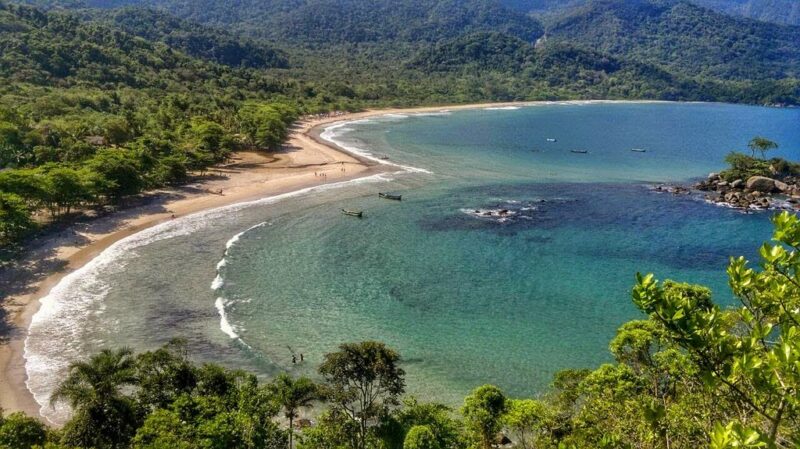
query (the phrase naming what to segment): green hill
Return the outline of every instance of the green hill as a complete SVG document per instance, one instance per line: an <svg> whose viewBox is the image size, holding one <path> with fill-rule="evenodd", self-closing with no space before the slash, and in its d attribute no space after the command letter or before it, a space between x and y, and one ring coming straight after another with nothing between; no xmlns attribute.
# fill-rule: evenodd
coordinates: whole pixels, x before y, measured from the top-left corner
<svg viewBox="0 0 800 449"><path fill-rule="evenodd" d="M773 23L788 25L800 26L800 2L793 0L692 0L696 4L730 14L736 15Z"/></svg>
<svg viewBox="0 0 800 449"><path fill-rule="evenodd" d="M106 8L124 5L137 5L161 9L179 17L201 23L223 27L236 26L238 30L253 36L298 44L323 44L330 43L399 41L406 42L435 41L477 31L495 31L507 33L532 42L541 35L542 29L537 21L519 12L504 7L494 0L280 0L276 1L240 0L233 6L228 3L214 0L181 1L175 0L115 0L110 2L98 0L30 0L34 4L48 6Z"/></svg>
<svg viewBox="0 0 800 449"><path fill-rule="evenodd" d="M153 9L128 7L97 14L99 18L112 28L153 41L162 42L174 49L180 50L188 55L234 67L269 68L287 68L288 62L285 53L267 45L262 42L240 37L221 29L204 26L178 18Z"/></svg>
<svg viewBox="0 0 800 449"><path fill-rule="evenodd" d="M793 0L689 0L689 2L703 7L712 9L730 15L744 17L778 24L800 26L800 2ZM569 9L585 5L591 0L502 0L503 4L513 9L540 17L548 17L560 14Z"/></svg>
<svg viewBox="0 0 800 449"><path fill-rule="evenodd" d="M797 78L800 74L800 27L787 27L731 17L685 2L634 0L595 0L563 17L548 28L547 36L550 41L571 43L613 55L658 65L679 73L695 76L744 80Z"/></svg>

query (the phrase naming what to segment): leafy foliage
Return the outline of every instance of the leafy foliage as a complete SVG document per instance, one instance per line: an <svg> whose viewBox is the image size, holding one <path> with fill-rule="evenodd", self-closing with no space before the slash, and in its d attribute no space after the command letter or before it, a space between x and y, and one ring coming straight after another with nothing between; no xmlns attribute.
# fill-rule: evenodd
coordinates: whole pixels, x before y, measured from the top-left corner
<svg viewBox="0 0 800 449"><path fill-rule="evenodd" d="M398 397L405 391L404 370L398 366L400 359L400 355L382 343L370 341L360 343L340 345L338 352L327 354L319 369L327 384L326 398L339 410L359 424L356 440L356 449L365 449L369 438L369 422L387 413L389 407L399 404Z"/></svg>

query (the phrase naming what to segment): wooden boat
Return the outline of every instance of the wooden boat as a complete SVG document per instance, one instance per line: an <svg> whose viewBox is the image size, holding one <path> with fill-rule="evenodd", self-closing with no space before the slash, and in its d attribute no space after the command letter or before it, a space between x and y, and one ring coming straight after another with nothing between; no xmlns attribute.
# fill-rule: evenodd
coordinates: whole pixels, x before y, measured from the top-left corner
<svg viewBox="0 0 800 449"><path fill-rule="evenodd" d="M547 140L546 138L547 142L555 142L558 140L554 138L547 138Z"/></svg>
<svg viewBox="0 0 800 449"><path fill-rule="evenodd" d="M378 197L391 200L401 201L402 199L402 195L397 195L386 193L378 193Z"/></svg>
<svg viewBox="0 0 800 449"><path fill-rule="evenodd" d="M363 211L359 211L343 209L341 210L344 215L352 216L360 218L364 217L363 216Z"/></svg>
<svg viewBox="0 0 800 449"><path fill-rule="evenodd" d="M638 148L634 148L630 150L634 152L644 153L648 150L644 149Z"/></svg>
<svg viewBox="0 0 800 449"><path fill-rule="evenodd" d="M582 154L586 154L589 152L586 150L571 150L572 153Z"/></svg>

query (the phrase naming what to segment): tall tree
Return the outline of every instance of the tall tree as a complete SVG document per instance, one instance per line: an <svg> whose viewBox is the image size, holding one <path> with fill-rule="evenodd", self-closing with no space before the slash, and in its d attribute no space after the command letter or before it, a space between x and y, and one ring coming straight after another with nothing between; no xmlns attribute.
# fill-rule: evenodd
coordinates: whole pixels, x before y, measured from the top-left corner
<svg viewBox="0 0 800 449"><path fill-rule="evenodd" d="M22 198L14 194L7 193L0 191L0 245L8 245L15 242L22 236L34 228L35 225L31 218L30 213Z"/></svg>
<svg viewBox="0 0 800 449"><path fill-rule="evenodd" d="M440 449L436 436L428 426L418 425L410 429L407 434L403 444L403 449Z"/></svg>
<svg viewBox="0 0 800 449"><path fill-rule="evenodd" d="M710 291L706 288L667 281L659 283L650 275L638 275L633 294L634 303L665 328L670 339L688 353L698 366L705 381L718 394L730 399L738 413L730 413L730 422L719 424L713 434L711 446L715 449L740 447L793 447L800 439L800 401L797 394L800 389L800 264L800 218L785 211L773 219L776 229L773 237L775 244L764 244L761 249L762 270L752 269L744 258L732 259L728 269L729 283L740 307L723 310L712 301Z"/></svg>
<svg viewBox="0 0 800 449"><path fill-rule="evenodd" d="M134 434L139 422L135 401L125 394L125 389L136 384L135 360L130 349L125 348L115 351L106 349L93 356L87 361L74 362L69 368L67 376L51 396L51 403L66 402L73 408L74 416L64 427L63 442L69 446L100 448L117 448L126 447Z"/></svg>
<svg viewBox="0 0 800 449"><path fill-rule="evenodd" d="M286 373L282 373L268 386L268 390L272 393L278 403L284 409L284 416L289 420L289 449L293 448L293 426L294 420L298 415L299 409L311 406L314 401L320 398L318 387L312 380L306 377L302 377L295 379Z"/></svg>
<svg viewBox="0 0 800 449"><path fill-rule="evenodd" d="M748 143L748 147L751 151L754 158L757 150L761 155L762 159L766 159L766 153L779 147L777 143L770 140L764 137L756 136Z"/></svg>
<svg viewBox="0 0 800 449"><path fill-rule="evenodd" d="M400 355L380 342L366 341L365 342L344 344L339 347L339 351L327 354L319 369L327 383L327 397L331 402L359 424L356 442L356 449L365 449L367 442L370 422L388 411L389 407L398 405L398 399L405 389L404 370L399 367Z"/></svg>
<svg viewBox="0 0 800 449"><path fill-rule="evenodd" d="M510 400L508 410L504 418L504 422L508 429L513 432L512 437L516 437L516 441L520 444L523 449L535 447L536 441L541 435L547 433L548 421L550 420L548 407L543 402L532 399Z"/></svg>
<svg viewBox="0 0 800 449"><path fill-rule="evenodd" d="M155 410L161 408L168 408L180 395L190 393L196 386L198 382L198 375L196 369L189 359L185 340L179 339L174 339L164 346L154 351L139 354L136 359L136 365L138 384L137 398L141 406L148 410Z"/></svg>
<svg viewBox="0 0 800 449"><path fill-rule="evenodd" d="M502 418L508 407L508 402L505 396L498 387L491 385L485 385L475 389L471 394L466 397L461 411L467 428L483 449L491 449L495 439L502 426Z"/></svg>

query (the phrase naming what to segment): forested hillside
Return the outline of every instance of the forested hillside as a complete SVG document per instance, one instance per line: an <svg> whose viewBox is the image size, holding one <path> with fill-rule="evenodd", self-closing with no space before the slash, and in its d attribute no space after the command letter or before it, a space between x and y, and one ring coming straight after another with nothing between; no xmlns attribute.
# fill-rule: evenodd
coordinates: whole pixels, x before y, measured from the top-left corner
<svg viewBox="0 0 800 449"><path fill-rule="evenodd" d="M172 16L166 13L151 9L127 7L94 13L89 17L99 19L111 28L152 41L164 43L174 49L195 57L234 67L267 68L286 68L288 63L286 54L260 41L244 38L221 29L204 26Z"/></svg>
<svg viewBox="0 0 800 449"><path fill-rule="evenodd" d="M278 1L240 0L233 8L226 2L203 0L189 2L170 0L118 0L111 2L95 0L30 0L35 4L42 6L54 6L105 8L122 5L136 5L160 8L182 18L222 27L236 26L237 30L253 36L298 44L325 44L349 42L376 42L394 40L407 42L434 41L476 31L495 31L504 32L532 42L541 35L541 26L537 21L519 12L504 8L494 0L375 0L366 2L361 0L282 0Z"/></svg>
<svg viewBox="0 0 800 449"><path fill-rule="evenodd" d="M795 0L685 0L693 4L731 15L744 17L778 24L800 26L800 3ZM502 0L502 4L519 11L532 14L538 17L547 17L556 15L572 8L585 5L593 0ZM671 0L676 2L681 0Z"/></svg>
<svg viewBox="0 0 800 449"><path fill-rule="evenodd" d="M356 109L371 105L407 105L493 101L579 99L646 99L719 101L797 105L800 100L798 29L732 18L684 3L666 5L647 1L599 0L556 22L544 39L539 22L491 0L415 0L366 2L353 0L243 1L234 9L218 1L123 0L163 9L129 6L119 9L73 9L91 0L34 1L49 6L49 13L34 7L0 4L0 168L20 168L0 176L0 191L18 196L5 199L26 218L35 210L47 210L56 218L76 206L111 205L130 193L185 179L188 173L220 160L238 147L273 147L280 142L290 121L300 113L336 109ZM33 225L26 221L2 238L13 242ZM109 158L123 165L120 171L103 174L101 168L112 165ZM67 197L60 196L56 184L80 193ZM70 179L52 185L51 172Z"/></svg>
<svg viewBox="0 0 800 449"><path fill-rule="evenodd" d="M800 26L800 2L793 0L691 0L696 4L727 13L773 23Z"/></svg>
<svg viewBox="0 0 800 449"><path fill-rule="evenodd" d="M542 24L525 14L530 11L547 13L547 39L538 41L540 45L565 44L608 55L623 61L633 61L659 67L675 75L691 78L700 83L723 80L752 81L772 81L797 78L800 74L800 27L786 27L730 16L680 0L582 0L568 1L538 0L385 0L366 2L359 0L279 0L268 2L245 0L230 8L214 0L187 2L172 0L118 0L112 3L89 0L28 0L51 7L105 7L124 4L154 7L183 18L278 43L290 53L300 53L296 60L299 66L312 67L323 57L328 68L345 71L352 67L368 70L375 61L384 66L415 58L434 47L478 33L500 33L532 43L542 36ZM142 19L128 17L119 19L125 29L136 34L163 40L165 36L154 36ZM171 38L171 45L187 48L179 33ZM159 18L169 28L183 27ZM326 73L303 73L324 78ZM281 65L281 60L273 60L272 65Z"/></svg>
<svg viewBox="0 0 800 449"><path fill-rule="evenodd" d="M626 57L663 66L675 72L727 79L769 79L796 78L800 73L800 28L779 26L726 16L685 2L658 2L646 0L596 0L572 12L549 27L547 36L551 40L572 43L620 57Z"/></svg>
<svg viewBox="0 0 800 449"><path fill-rule="evenodd" d="M76 207L97 207L117 204L129 195L157 186L183 181L189 173L224 159L230 151L243 147L268 148L281 144L289 125L302 109L330 108L334 97L309 95L299 84L279 81L262 70L234 68L189 56L163 43L148 41L96 22L85 22L76 17L57 13L44 13L34 8L0 3L0 154L0 198L0 244L4 249L36 227L31 213L42 210L54 220L70 214Z"/></svg>

